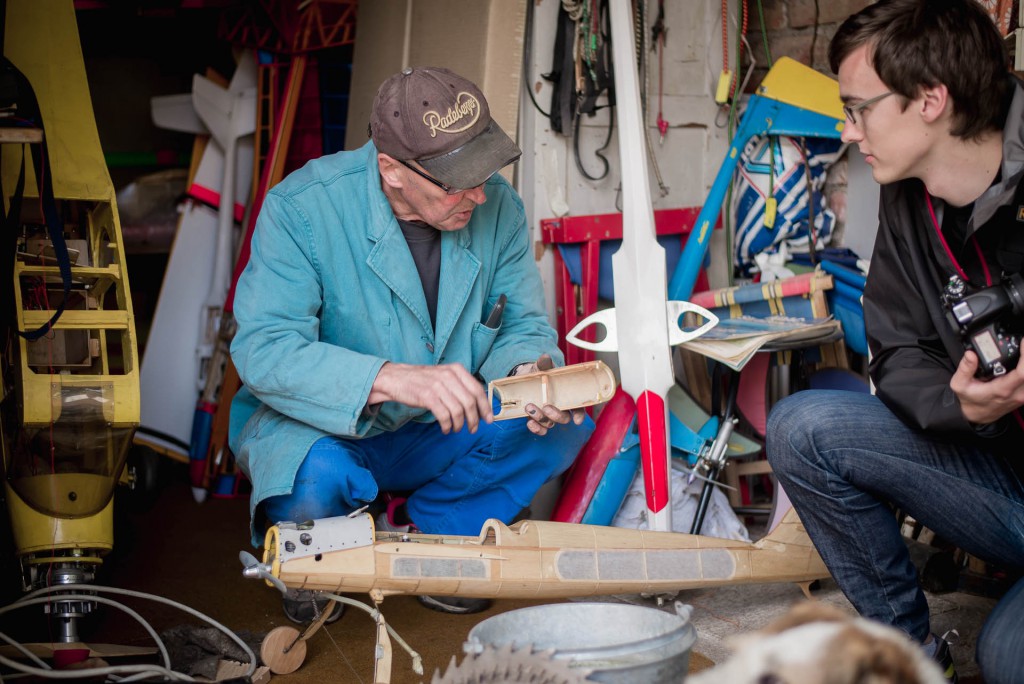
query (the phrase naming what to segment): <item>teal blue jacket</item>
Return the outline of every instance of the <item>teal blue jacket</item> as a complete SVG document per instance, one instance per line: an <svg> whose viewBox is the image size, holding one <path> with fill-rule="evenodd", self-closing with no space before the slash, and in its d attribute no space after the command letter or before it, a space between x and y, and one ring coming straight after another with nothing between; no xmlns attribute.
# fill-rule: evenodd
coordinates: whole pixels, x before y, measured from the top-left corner
<svg viewBox="0 0 1024 684"><path fill-rule="evenodd" d="M430 412L388 401L369 411L366 402L376 375L385 361L424 365L459 363L486 382L507 375L514 366L548 352L559 366L563 361L549 322L522 201L504 178L497 174L485 184L486 202L476 208L466 228L442 233L441 268L435 330L431 325L421 282L403 234L382 189L375 148L370 142L358 150L333 154L309 162L273 188L264 199L251 244L251 257L238 282L234 304L237 332L231 344L232 359L244 384L231 407L229 442L238 462L253 484L252 507L267 497L290 493L297 469L313 443L327 434L357 439L400 429L407 421L433 422ZM482 324L502 293L508 297L502 324L495 330Z"/></svg>

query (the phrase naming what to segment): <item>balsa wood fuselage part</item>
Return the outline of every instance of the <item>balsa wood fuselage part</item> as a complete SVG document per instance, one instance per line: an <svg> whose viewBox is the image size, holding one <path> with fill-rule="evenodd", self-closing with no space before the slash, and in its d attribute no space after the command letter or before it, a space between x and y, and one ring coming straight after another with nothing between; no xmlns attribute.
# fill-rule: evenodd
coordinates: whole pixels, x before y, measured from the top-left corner
<svg viewBox="0 0 1024 684"><path fill-rule="evenodd" d="M494 398L496 394L499 402L495 420L505 420L527 416L525 408L529 403L537 406L552 405L564 411L596 405L611 400L617 386L616 378L610 368L601 361L591 361L553 369L499 379L490 382L488 387L490 404L495 407Z"/></svg>
<svg viewBox="0 0 1024 684"><path fill-rule="evenodd" d="M288 587L340 593L418 594L499 598L551 599L629 593L666 593L686 589L745 583L808 582L830 576L794 511L790 510L766 537L754 543L696 535L541 521L522 521L510 527L492 519L486 522L479 537L376 532L372 517L366 514L317 520L301 524L279 523L267 532L263 567Z"/></svg>

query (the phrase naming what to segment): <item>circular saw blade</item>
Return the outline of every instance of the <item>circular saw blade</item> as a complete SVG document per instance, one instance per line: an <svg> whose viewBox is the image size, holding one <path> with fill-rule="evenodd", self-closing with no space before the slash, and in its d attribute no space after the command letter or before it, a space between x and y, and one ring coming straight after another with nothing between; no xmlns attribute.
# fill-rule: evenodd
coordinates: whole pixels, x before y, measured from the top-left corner
<svg viewBox="0 0 1024 684"><path fill-rule="evenodd" d="M565 662L553 659L553 651L534 651L529 645L515 650L511 643L499 648L487 646L479 653L467 655L458 665L454 656L443 675L436 670L430 684L583 684L591 670L571 669Z"/></svg>

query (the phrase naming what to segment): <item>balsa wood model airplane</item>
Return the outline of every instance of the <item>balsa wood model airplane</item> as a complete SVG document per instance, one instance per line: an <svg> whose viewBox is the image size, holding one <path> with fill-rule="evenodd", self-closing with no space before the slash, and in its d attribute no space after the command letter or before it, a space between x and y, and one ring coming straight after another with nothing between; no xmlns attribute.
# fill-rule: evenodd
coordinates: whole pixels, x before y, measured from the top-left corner
<svg viewBox="0 0 1024 684"><path fill-rule="evenodd" d="M291 588L341 593L368 592L378 601L391 594L414 594L531 599L581 597L623 593L654 594L731 584L777 582L807 583L830 576L792 508L766 537L754 543L687 534L529 520L507 526L495 519L488 520L478 537L386 532L377 532L368 512L301 523L282 522L270 528L266 538L262 570Z"/></svg>
<svg viewBox="0 0 1024 684"><path fill-rule="evenodd" d="M375 682L390 682L391 645L389 631L379 610L337 594L367 592L377 607L387 596L400 594L494 598L558 599L619 594L664 595L688 589L747 583L795 582L807 593L810 582L830 576L788 500L781 497L767 536L755 543L697 535L558 522L526 520L508 526L495 519L486 521L478 537L377 531L373 517L363 510L344 516L299 522L279 522L267 531L262 562L242 551L245 577L261 578L280 590L299 589L321 592L322 597L363 608L377 621L378 634ZM495 419L520 416L525 404L552 404L565 411L606 401L614 389L614 376L604 363L596 361L494 381L488 391L501 408ZM303 663L306 640L324 624L336 606L332 603L302 634L292 627L279 627L269 633L262 646L261 657L275 674L289 674ZM411 650L416 670L419 658Z"/></svg>
<svg viewBox="0 0 1024 684"><path fill-rule="evenodd" d="M830 576L794 510L790 507L764 538L754 543L696 535L555 522L526 520L507 526L496 519L487 520L478 537L376 531L373 517L366 512L299 523L281 522L267 530L263 562L242 551L245 577L262 578L279 589L304 589L322 592L324 597L365 609L377 623L378 645L375 655L375 683L390 683L392 647L389 632L398 638L384 620L378 606L389 595L434 595L500 598L556 599L629 593L658 595L688 589L751 583L795 582L808 594L810 582ZM334 603L301 633L292 627L276 627L264 640L260 656L276 675L296 671L305 657L305 641L323 625L334 609ZM368 592L377 610L337 594ZM414 671L423 674L418 655L399 640L413 658Z"/></svg>

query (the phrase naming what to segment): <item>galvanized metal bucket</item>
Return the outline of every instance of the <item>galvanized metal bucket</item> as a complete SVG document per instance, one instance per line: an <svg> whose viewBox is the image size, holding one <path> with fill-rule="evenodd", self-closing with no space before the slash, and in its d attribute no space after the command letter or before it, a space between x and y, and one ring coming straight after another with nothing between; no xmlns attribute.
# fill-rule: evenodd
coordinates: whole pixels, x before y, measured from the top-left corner
<svg viewBox="0 0 1024 684"><path fill-rule="evenodd" d="M496 615L481 622L471 630L463 647L466 653L481 653L486 646L497 648L510 644L516 649L531 645L536 651L554 650L554 659L566 662L573 669L585 670L589 680L609 684L677 684L685 678L689 665L690 654L697 637L689 618L692 607L675 602L675 614L654 608L627 604L570 602L523 608Z"/></svg>

